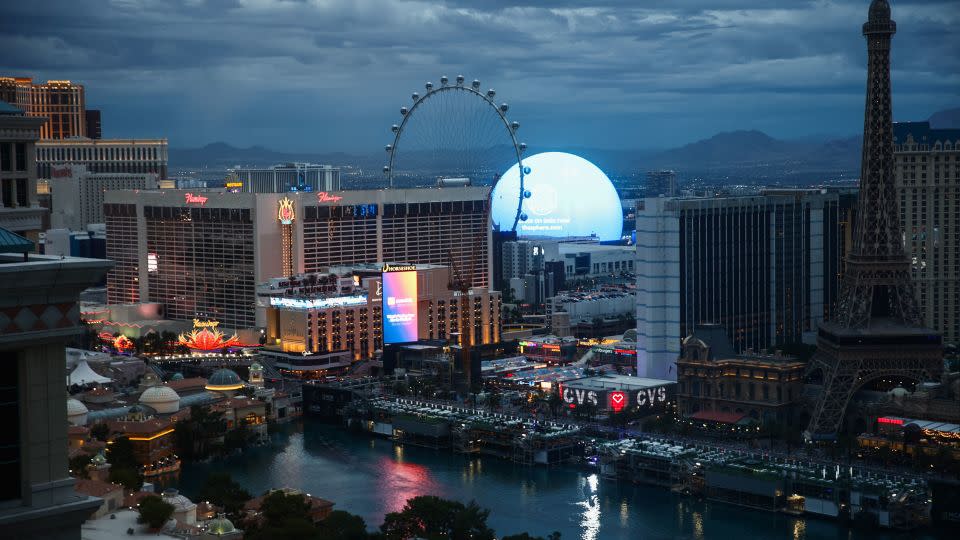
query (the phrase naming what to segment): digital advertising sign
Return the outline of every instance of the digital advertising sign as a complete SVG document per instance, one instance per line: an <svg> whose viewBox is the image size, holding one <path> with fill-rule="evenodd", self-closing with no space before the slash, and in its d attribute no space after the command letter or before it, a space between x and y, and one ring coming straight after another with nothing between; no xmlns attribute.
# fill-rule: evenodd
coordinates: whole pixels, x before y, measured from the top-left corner
<svg viewBox="0 0 960 540"><path fill-rule="evenodd" d="M382 283L383 343L388 344L414 342L418 340L417 273L414 267L385 267L382 276Z"/></svg>

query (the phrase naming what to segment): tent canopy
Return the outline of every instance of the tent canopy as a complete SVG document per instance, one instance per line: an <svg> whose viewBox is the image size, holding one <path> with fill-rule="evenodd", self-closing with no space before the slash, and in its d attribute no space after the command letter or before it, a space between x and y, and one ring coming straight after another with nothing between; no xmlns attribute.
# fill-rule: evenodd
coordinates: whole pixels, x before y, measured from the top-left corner
<svg viewBox="0 0 960 540"><path fill-rule="evenodd" d="M84 360L77 364L76 368L71 372L68 378L68 384L71 385L75 384L80 385L95 383L103 384L112 382L112 379L99 375L89 366L88 362Z"/></svg>

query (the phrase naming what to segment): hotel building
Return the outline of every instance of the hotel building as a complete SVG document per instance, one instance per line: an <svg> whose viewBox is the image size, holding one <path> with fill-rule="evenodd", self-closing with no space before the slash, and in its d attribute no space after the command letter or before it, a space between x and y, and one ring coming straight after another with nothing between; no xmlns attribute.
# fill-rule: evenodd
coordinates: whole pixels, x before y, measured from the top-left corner
<svg viewBox="0 0 960 540"><path fill-rule="evenodd" d="M224 326L235 329L264 325L255 319L256 285L278 277L325 272L329 267L383 261L412 264L455 264L472 288L490 289L490 233L489 187L372 190L308 193L264 194L180 191L107 191L104 208L107 235L107 257L117 264L108 276L108 303L158 302L164 304L167 318L183 320L203 318L219 320Z"/></svg>
<svg viewBox="0 0 960 540"><path fill-rule="evenodd" d="M36 243L43 226L43 219L47 210L39 206L37 192L37 167L34 157L34 148L44 119L28 117L19 109L0 100L0 227L24 236Z"/></svg>
<svg viewBox="0 0 960 540"><path fill-rule="evenodd" d="M805 333L814 332L819 322L829 317L837 298L844 257L849 245L850 217L855 198L835 190L799 190L774 192L757 196L705 198L650 198L642 200L637 210L637 290L638 374L646 377L676 379L676 360L680 353L681 337L691 334L696 325L714 323L724 327L737 353L748 349L763 350L787 343L801 342Z"/></svg>
<svg viewBox="0 0 960 540"><path fill-rule="evenodd" d="M52 168L49 183L51 198L51 227L67 229L74 231L85 230L88 225L104 223L103 205L105 192L113 190L136 189L159 189L159 175L152 173L90 173L84 165L65 165Z"/></svg>
<svg viewBox="0 0 960 540"><path fill-rule="evenodd" d="M942 333L945 344L960 344L960 129L932 129L928 122L894 123L895 185L899 196L900 220L904 230L905 247L912 261L912 277L917 289L918 299L924 325Z"/></svg>
<svg viewBox="0 0 960 540"><path fill-rule="evenodd" d="M24 111L29 117L44 118L45 121L40 130L40 138L45 139L63 139L87 136L86 124L84 87L67 80L51 80L41 84L34 84L31 78L20 78L0 77L0 100L5 101Z"/></svg>
<svg viewBox="0 0 960 540"><path fill-rule="evenodd" d="M258 287L259 301L265 311L266 343L263 354L275 357L279 364L311 366L317 363L314 357L337 351L350 351L352 360L371 358L376 350L383 348L382 315L382 263L334 267L322 273L274 279ZM463 330L460 324L469 324L472 345L495 343L500 340L501 293L484 288L470 288L466 295L451 289L451 269L445 266L425 264L416 266L417 290L417 334L420 339L456 339Z"/></svg>
<svg viewBox="0 0 960 540"><path fill-rule="evenodd" d="M731 347L724 329L714 324L697 327L696 333L685 338L682 345L682 353L678 363L678 411L684 416L712 422L737 423L747 418L760 423L774 422L782 426L794 426L804 386L803 380L806 363L780 353L766 354L749 351L737 354Z"/></svg>
<svg viewBox="0 0 960 540"><path fill-rule="evenodd" d="M70 164L84 165L91 173L157 174L162 180L168 176L168 139L92 139L83 138L64 140L42 140L36 144L37 177L43 179L53 178L53 169Z"/></svg>
<svg viewBox="0 0 960 540"><path fill-rule="evenodd" d="M247 193L278 193L302 191L311 192L319 192L324 191L331 192L340 190L340 169L326 165L320 165L301 163L288 163L263 169L240 168L232 169L227 180L228 188Z"/></svg>

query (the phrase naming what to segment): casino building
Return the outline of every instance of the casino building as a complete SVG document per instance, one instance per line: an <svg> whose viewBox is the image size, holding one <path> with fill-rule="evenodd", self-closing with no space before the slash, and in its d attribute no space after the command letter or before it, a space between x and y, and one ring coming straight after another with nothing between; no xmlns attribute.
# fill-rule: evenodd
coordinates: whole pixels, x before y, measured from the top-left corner
<svg viewBox="0 0 960 540"><path fill-rule="evenodd" d="M489 187L451 187L443 188L281 193L232 193L173 190L159 191L109 191L104 197L104 212L107 234L107 257L117 263L107 278L109 304L156 302L164 304L167 317L175 320L212 319L234 329L256 326L256 285L274 278L326 272L329 267L383 261L417 265L454 263L471 288L490 289L490 230Z"/></svg>
<svg viewBox="0 0 960 540"><path fill-rule="evenodd" d="M363 264L331 268L326 272L274 279L258 287L258 309L265 310L266 344L261 354L273 357L283 369L312 371L336 367L354 360L370 358L377 349L382 349L384 340L382 316L384 290L382 264ZM486 288L471 288L465 296L450 288L451 269L445 266L426 264L415 266L416 294L415 339L456 340L463 324L471 324L472 344L497 343L500 339L501 294ZM346 358L334 353L350 351Z"/></svg>

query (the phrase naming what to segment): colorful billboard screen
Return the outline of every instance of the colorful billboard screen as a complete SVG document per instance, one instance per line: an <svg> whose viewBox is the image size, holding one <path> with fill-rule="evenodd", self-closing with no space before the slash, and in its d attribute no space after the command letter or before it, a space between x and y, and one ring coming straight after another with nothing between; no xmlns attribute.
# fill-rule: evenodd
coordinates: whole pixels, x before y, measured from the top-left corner
<svg viewBox="0 0 960 540"><path fill-rule="evenodd" d="M383 340L384 344L415 342L418 338L417 299L417 271L396 271L382 273L383 329Z"/></svg>

